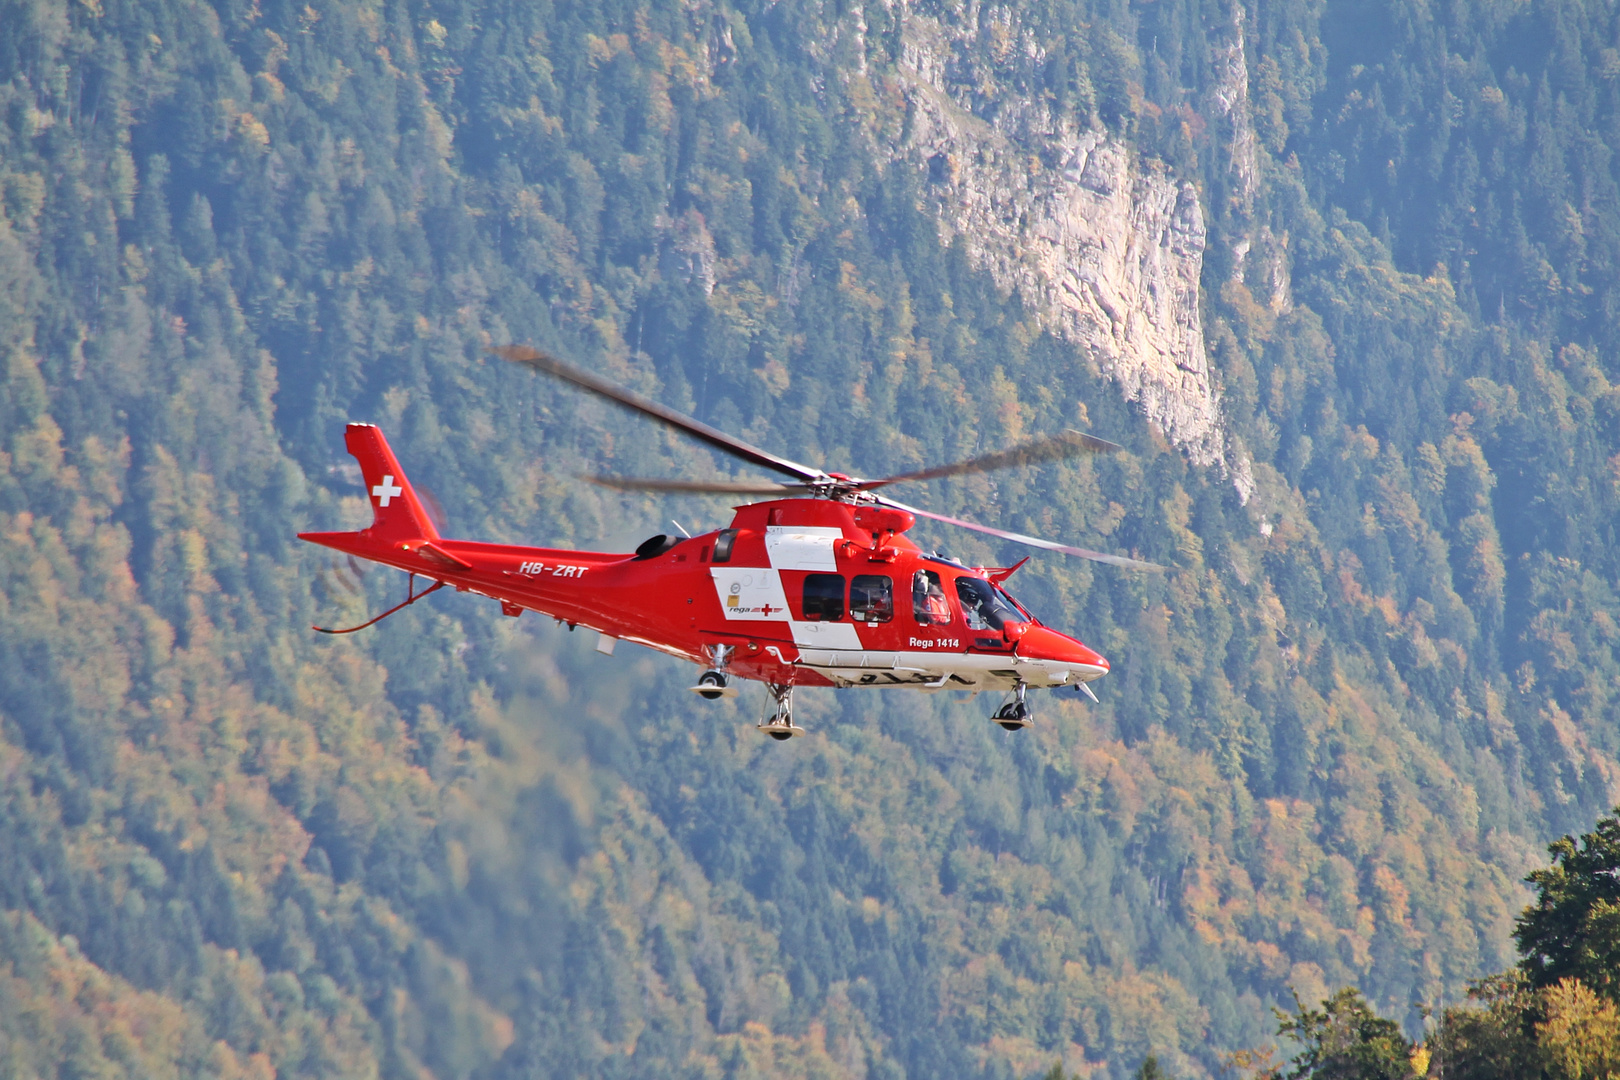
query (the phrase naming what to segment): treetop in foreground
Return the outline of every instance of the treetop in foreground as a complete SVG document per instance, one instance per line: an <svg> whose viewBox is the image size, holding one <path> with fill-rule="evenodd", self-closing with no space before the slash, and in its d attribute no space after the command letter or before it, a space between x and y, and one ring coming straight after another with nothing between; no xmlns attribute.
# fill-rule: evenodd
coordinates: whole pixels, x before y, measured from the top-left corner
<svg viewBox="0 0 1620 1080"><path fill-rule="evenodd" d="M1535 988L1550 987L1574 977L1612 1001L1620 1000L1620 807L1615 813L1600 819L1579 841L1567 835L1548 845L1554 864L1531 873L1527 878L1538 890L1537 898L1519 917L1514 935L1522 956L1520 967Z"/></svg>

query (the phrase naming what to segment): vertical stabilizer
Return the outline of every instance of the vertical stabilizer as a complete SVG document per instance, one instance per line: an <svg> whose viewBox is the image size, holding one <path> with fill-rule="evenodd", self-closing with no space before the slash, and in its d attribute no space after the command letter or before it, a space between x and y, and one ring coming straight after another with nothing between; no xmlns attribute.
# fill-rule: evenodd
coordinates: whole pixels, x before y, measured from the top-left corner
<svg viewBox="0 0 1620 1080"><path fill-rule="evenodd" d="M421 501L409 482L380 429L375 424L348 424L345 439L346 447L360 465L367 493L374 511L374 522L364 533L378 540L391 541L418 539L436 540L439 535Z"/></svg>

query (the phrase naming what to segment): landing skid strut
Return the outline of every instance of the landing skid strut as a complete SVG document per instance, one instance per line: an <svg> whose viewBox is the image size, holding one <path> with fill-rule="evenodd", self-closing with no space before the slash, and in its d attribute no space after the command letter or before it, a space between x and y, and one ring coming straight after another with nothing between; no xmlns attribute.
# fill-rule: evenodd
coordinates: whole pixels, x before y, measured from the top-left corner
<svg viewBox="0 0 1620 1080"><path fill-rule="evenodd" d="M406 600L363 623L346 629L330 629L312 625L314 631L332 635L345 635L373 626L384 619L443 587L447 583L443 580L438 580L433 585L419 593L415 592L414 585L416 574L411 573L408 587L408 596Z"/></svg>

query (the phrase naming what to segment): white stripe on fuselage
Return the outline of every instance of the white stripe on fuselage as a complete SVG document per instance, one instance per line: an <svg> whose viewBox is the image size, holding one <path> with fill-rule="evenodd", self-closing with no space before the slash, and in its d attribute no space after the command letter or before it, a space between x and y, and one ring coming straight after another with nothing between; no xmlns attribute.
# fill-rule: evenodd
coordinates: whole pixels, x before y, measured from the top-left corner
<svg viewBox="0 0 1620 1080"><path fill-rule="evenodd" d="M787 602L777 571L771 568L750 567L711 566L711 573L722 610L727 621L761 621L784 622L789 621Z"/></svg>
<svg viewBox="0 0 1620 1080"><path fill-rule="evenodd" d="M800 648L800 663L840 685L873 686L935 684L946 687L986 689L1010 688L1020 681L1032 687L1051 687L1091 681L1107 673L1105 668L1065 661L1032 659L1009 655Z"/></svg>
<svg viewBox="0 0 1620 1080"><path fill-rule="evenodd" d="M864 647L853 624L838 622L809 622L794 620L791 624L794 643L802 649L838 650L843 651L861 651Z"/></svg>
<svg viewBox="0 0 1620 1080"><path fill-rule="evenodd" d="M710 568L724 616L729 621L792 621L779 574L783 570L837 573L834 545L843 535L839 528L768 526L764 542L770 566L758 567L721 565ZM834 623L821 624L793 622L793 635L796 643L817 643L836 648L861 648L860 641L853 625Z"/></svg>
<svg viewBox="0 0 1620 1080"><path fill-rule="evenodd" d="M842 530L835 527L804 527L768 526L764 539L769 565L775 569L833 573L838 571L834 546L842 537Z"/></svg>

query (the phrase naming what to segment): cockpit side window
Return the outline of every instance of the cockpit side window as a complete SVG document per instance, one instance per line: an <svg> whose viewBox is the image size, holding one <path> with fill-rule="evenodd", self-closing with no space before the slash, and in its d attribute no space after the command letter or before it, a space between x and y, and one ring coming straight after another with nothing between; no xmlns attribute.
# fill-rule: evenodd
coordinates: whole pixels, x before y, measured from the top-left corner
<svg viewBox="0 0 1620 1080"><path fill-rule="evenodd" d="M971 575L964 574L956 579L956 588L969 631L999 630L1008 622L1025 621L1019 611L989 582Z"/></svg>
<svg viewBox="0 0 1620 1080"><path fill-rule="evenodd" d="M921 625L945 625L950 623L951 615L946 597L942 587L940 575L935 571L920 569L913 576L912 587L914 619Z"/></svg>

